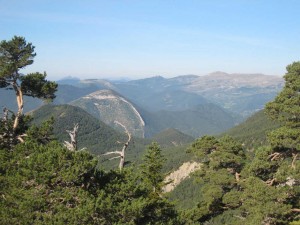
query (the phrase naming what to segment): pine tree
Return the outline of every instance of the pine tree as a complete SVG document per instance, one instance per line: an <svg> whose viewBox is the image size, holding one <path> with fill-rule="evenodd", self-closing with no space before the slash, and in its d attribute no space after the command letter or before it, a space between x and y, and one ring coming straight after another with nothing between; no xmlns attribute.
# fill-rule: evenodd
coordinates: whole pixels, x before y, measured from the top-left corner
<svg viewBox="0 0 300 225"><path fill-rule="evenodd" d="M284 77L285 81L285 85L282 91L276 96L275 100L271 102L266 105L266 112L271 118L280 122L282 127L274 131L269 134L269 140L272 146L277 150L282 153L281 156L275 154L274 157L284 157L284 154L292 156L296 159L299 153L300 149L300 83L300 62L295 62L292 64L287 66L287 72Z"/></svg>
<svg viewBox="0 0 300 225"><path fill-rule="evenodd" d="M15 92L18 108L18 112L13 114L14 120L12 127L12 135L17 137L17 131L19 127L20 121L23 116L23 109L24 105L23 96L28 96L35 97L46 100L51 100L56 97L54 93L57 88L57 84L46 80L46 73L44 72L43 74L38 72L32 73L25 75L20 72L21 69L23 69L34 62L33 60L36 55L34 51L34 47L31 43L27 43L24 37L14 36L11 40L7 41L4 40L0 42L0 88L13 89ZM0 136L1 137L9 136L6 132ZM17 138L22 141L22 137L20 136Z"/></svg>
<svg viewBox="0 0 300 225"><path fill-rule="evenodd" d="M271 146L267 146L256 149L254 157L247 165L240 175L245 178L241 183L241 187L243 191L240 197L242 204L240 208L241 212L239 216L248 224L289 224L291 221L299 219L300 195L299 185L300 181L300 167L299 163L300 135L300 61L287 66L287 72L284 77L285 81L285 85L282 91L276 96L275 100L266 105L266 112L268 116L274 120L279 122L281 126L268 134L268 140Z"/></svg>
<svg viewBox="0 0 300 225"><path fill-rule="evenodd" d="M195 173L195 178L202 184L201 188L202 198L199 202L198 207L194 209L192 215L194 222L203 222L208 221L213 218L226 213L226 211L235 209L239 207L241 203L239 200L240 192L240 173L244 166L245 162L245 156L244 151L241 145L228 136L226 136L220 139L210 136L204 136L194 142L188 150L189 152L193 152L201 160L202 164L201 169Z"/></svg>

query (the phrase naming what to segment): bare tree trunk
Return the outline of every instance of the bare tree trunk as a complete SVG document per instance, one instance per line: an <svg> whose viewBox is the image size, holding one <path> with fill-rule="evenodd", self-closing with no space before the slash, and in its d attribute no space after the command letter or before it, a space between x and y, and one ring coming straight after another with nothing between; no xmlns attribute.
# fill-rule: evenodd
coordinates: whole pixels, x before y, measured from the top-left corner
<svg viewBox="0 0 300 225"><path fill-rule="evenodd" d="M13 85L14 90L15 90L17 101L18 109L18 113L17 111L16 117L14 121L13 128L13 132L15 135L16 130L18 127L20 118L23 114L23 94L21 88L18 86L16 82L14 82Z"/></svg>
<svg viewBox="0 0 300 225"><path fill-rule="evenodd" d="M79 126L78 123L74 125L74 127L72 131L67 130L65 131L69 134L71 141L69 142L65 141L64 144L68 149L72 151L76 151L77 149L77 134Z"/></svg>
<svg viewBox="0 0 300 225"><path fill-rule="evenodd" d="M104 155L117 154L118 156L108 159L111 160L116 158L120 158L119 167L119 168L121 172L124 167L125 161L125 152L131 140L131 135L127 129L124 125L117 121L115 121L115 123L121 126L125 129L125 133L128 135L128 139L126 143L125 142L121 151L108 152L102 155Z"/></svg>

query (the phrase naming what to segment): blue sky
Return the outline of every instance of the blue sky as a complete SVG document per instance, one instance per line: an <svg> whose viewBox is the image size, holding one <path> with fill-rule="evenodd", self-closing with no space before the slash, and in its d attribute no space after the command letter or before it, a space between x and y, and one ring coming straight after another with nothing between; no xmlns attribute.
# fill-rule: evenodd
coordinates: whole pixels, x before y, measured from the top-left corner
<svg viewBox="0 0 300 225"><path fill-rule="evenodd" d="M82 78L107 78L116 79L121 77L138 78L160 75L167 77L188 74L204 75L216 71L222 71L230 73L261 73L273 75L283 75L287 64L300 60L300 1L296 0L174 0L109 0L103 1L97 0L0 0L0 34L1 40L9 40L15 35L24 36L28 42L33 42L37 54L34 64L27 68L24 72L46 71L49 78L54 80L68 76L74 76Z"/></svg>

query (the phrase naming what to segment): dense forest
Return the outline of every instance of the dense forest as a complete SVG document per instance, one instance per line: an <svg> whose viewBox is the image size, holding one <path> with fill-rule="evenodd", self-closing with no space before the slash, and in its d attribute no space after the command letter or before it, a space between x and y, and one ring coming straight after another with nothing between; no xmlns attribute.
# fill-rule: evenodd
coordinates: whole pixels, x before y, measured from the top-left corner
<svg viewBox="0 0 300 225"><path fill-rule="evenodd" d="M244 135L236 139L227 135L217 137L205 135L185 147L186 142L192 141L190 137L172 130L178 137L185 140L184 144L169 142L168 151L164 155L161 147L155 142L149 144L138 161L112 170L104 169L101 163L101 154L109 151L117 139L122 139L121 147L126 148L132 144L130 134L128 141L126 135L119 133L113 136L115 131L98 122L91 123L95 132L99 132L94 136L84 129L78 135L78 142L85 140L95 141L96 137L103 138L102 151L97 153L95 149L86 149L81 146L77 147L77 141L74 137L77 130L69 132L71 140L67 146L61 142L69 137L65 134L61 134L61 139L54 137L54 131L64 124L56 123L53 118L33 123L32 115L23 113L24 96L34 97L47 101L53 101L58 85L54 82L46 80L46 73L37 73L22 74L20 70L32 64L35 56L34 46L23 38L16 36L10 40L0 42L0 88L14 90L18 106L16 113L5 107L0 123L0 224L217 224L300 224L300 66L300 62L295 62L287 66L287 72L284 77L285 86L272 102L266 104L260 125L268 129L258 129L260 133L255 132L255 127L250 127L248 135L253 133L253 138ZM166 162L170 168L179 161L192 158L202 166L190 178L181 184L172 193L163 193ZM163 133L155 138L158 143L162 139L170 140L168 133ZM89 123L81 117L81 125ZM108 135L100 131L103 127L107 130ZM228 134L241 132L232 130ZM87 136L84 140L80 135ZM75 114L74 119L80 119ZM272 122L267 121L268 117Z"/></svg>

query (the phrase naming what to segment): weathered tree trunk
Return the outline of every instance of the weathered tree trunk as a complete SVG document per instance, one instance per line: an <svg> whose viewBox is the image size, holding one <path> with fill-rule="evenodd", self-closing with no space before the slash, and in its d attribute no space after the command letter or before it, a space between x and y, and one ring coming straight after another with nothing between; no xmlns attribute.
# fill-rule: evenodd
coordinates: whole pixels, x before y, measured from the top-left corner
<svg viewBox="0 0 300 225"><path fill-rule="evenodd" d="M74 127L72 131L67 130L65 131L69 134L71 141L69 142L65 141L64 144L68 149L72 151L76 151L77 149L77 134L79 126L78 123L74 125Z"/></svg>
<svg viewBox="0 0 300 225"><path fill-rule="evenodd" d="M21 89L17 84L15 81L13 84L13 87L15 91L17 100L18 110L18 111L15 118L13 126L13 133L15 134L16 131L18 127L20 118L23 114L23 94Z"/></svg>
<svg viewBox="0 0 300 225"><path fill-rule="evenodd" d="M131 135L127 129L124 125L117 121L115 121L115 123L121 126L125 129L125 133L128 135L128 139L126 143L125 142L121 151L106 152L108 153L102 154L104 155L117 154L118 156L108 159L111 160L116 158L120 158L119 167L119 168L121 172L124 167L125 161L125 152L127 148L130 143L131 139Z"/></svg>

